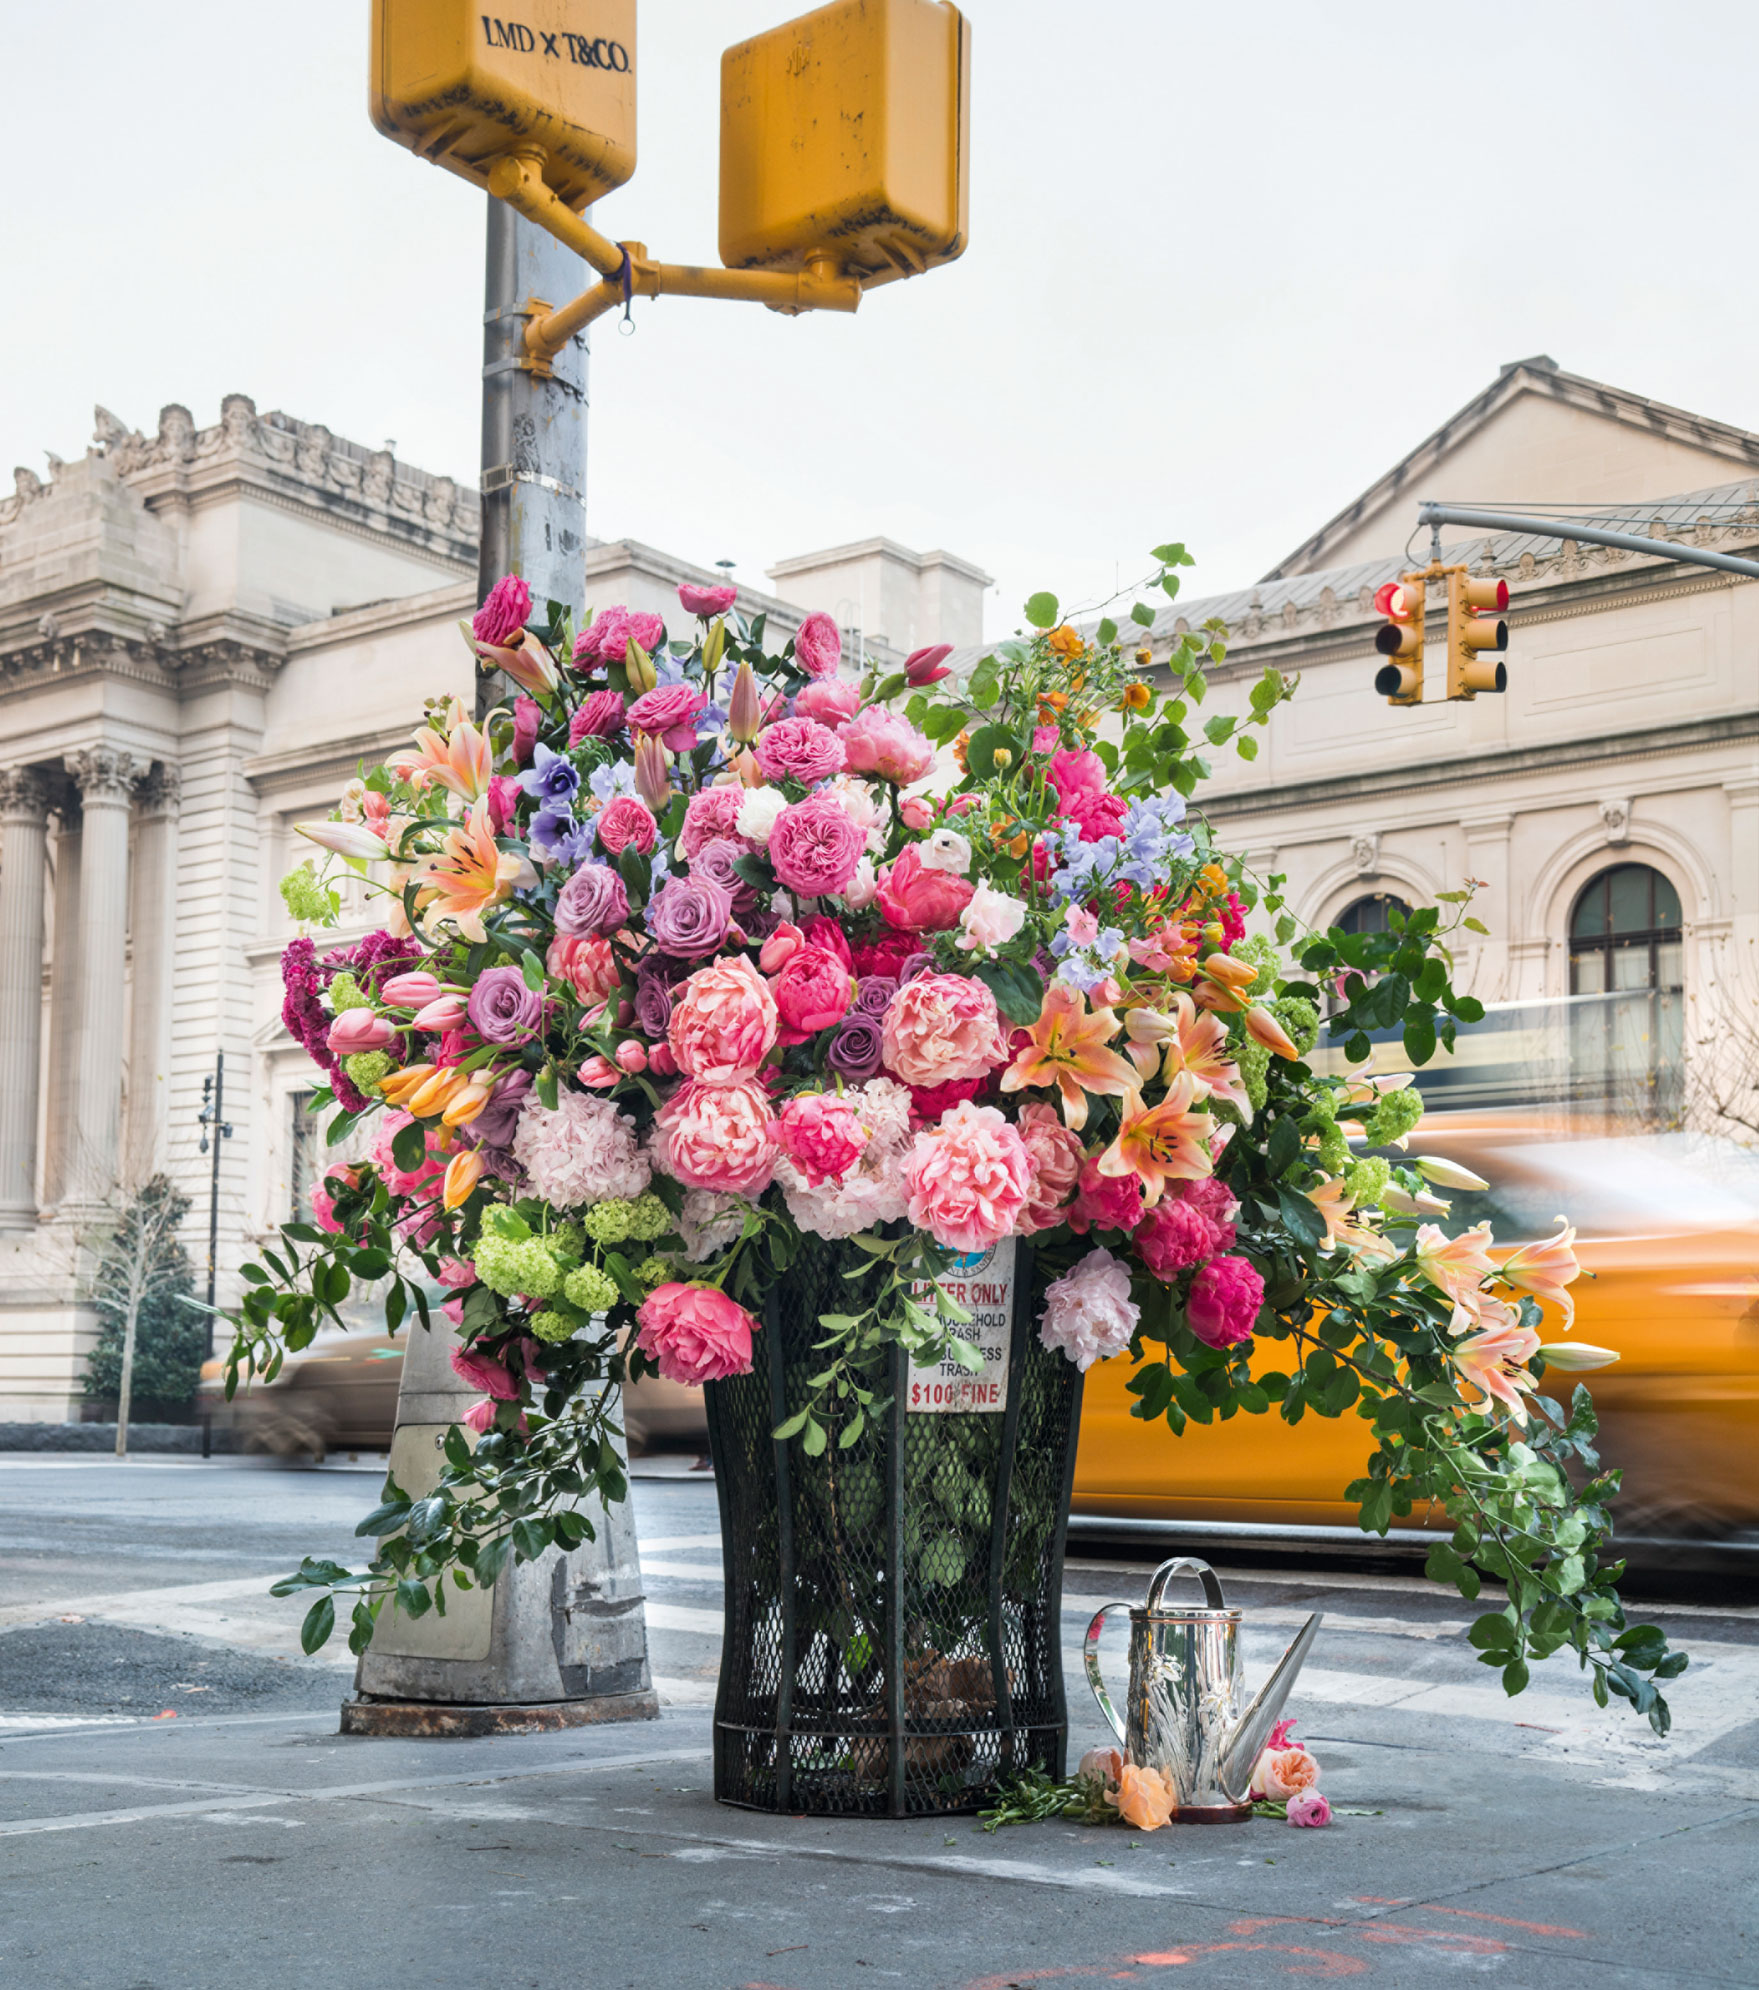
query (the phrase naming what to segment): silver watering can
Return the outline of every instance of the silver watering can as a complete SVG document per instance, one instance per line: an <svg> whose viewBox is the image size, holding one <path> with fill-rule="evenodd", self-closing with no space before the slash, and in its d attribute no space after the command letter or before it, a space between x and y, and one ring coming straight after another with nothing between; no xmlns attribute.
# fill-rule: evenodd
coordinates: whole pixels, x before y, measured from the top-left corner
<svg viewBox="0 0 1759 1990"><path fill-rule="evenodd" d="M1181 1557L1165 1561L1152 1576L1143 1608L1112 1602L1095 1613L1084 1639L1085 1668L1092 1691L1131 1764L1160 1771L1175 1793L1174 1821L1223 1823L1251 1817L1249 1792L1253 1768L1279 1716L1321 1623L1321 1614L1310 1615L1255 1698L1242 1714L1243 1676L1239 1636L1242 1612L1227 1605L1217 1574L1202 1560ZM1109 1612L1129 1609L1131 1633L1127 1721L1120 1720L1102 1680L1098 1660L1099 1639ZM1173 1608L1162 1603L1169 1579L1184 1573L1198 1576L1206 1598L1203 1607Z"/></svg>

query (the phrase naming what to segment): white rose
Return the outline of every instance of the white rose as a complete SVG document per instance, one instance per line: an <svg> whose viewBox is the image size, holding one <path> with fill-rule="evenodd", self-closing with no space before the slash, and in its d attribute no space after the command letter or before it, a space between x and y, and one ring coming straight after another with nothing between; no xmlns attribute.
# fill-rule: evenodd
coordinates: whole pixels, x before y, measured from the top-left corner
<svg viewBox="0 0 1759 1990"><path fill-rule="evenodd" d="M961 875L968 874L972 859L972 845L964 835L950 829L941 828L917 847L921 867Z"/></svg>
<svg viewBox="0 0 1759 1990"><path fill-rule="evenodd" d="M750 790L741 805L736 820L736 828L740 835L761 846L767 846L776 821L787 804L784 796L776 788L764 787Z"/></svg>

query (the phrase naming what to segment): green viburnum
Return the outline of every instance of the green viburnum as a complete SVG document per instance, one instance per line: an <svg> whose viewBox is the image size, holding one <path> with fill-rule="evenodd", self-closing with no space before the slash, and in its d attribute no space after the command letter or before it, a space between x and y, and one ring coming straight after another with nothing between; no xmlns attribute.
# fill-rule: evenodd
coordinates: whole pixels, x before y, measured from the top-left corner
<svg viewBox="0 0 1759 1990"><path fill-rule="evenodd" d="M1272 1053L1269 1048L1251 1039L1247 1039L1238 1046L1235 1055L1246 1093L1255 1111L1264 1109L1268 1097L1268 1074Z"/></svg>
<svg viewBox="0 0 1759 1990"><path fill-rule="evenodd" d="M472 1261L483 1284L503 1296L525 1295L541 1299L555 1294L562 1282L562 1274L551 1251L537 1238L515 1241L485 1231L475 1245Z"/></svg>
<svg viewBox="0 0 1759 1990"><path fill-rule="evenodd" d="M279 889L289 914L296 922L306 925L330 926L336 923L340 906L339 894L319 880L311 861L295 866L280 882Z"/></svg>
<svg viewBox="0 0 1759 1990"><path fill-rule="evenodd" d="M1423 1118L1423 1103L1414 1086L1382 1095L1373 1110L1363 1121L1367 1144L1371 1147L1390 1145L1413 1130Z"/></svg>
<svg viewBox="0 0 1759 1990"><path fill-rule="evenodd" d="M329 984L328 993L332 1013L338 1016L351 1010L372 1006L372 998L362 991L352 974L345 972L334 975Z"/></svg>
<svg viewBox="0 0 1759 1990"><path fill-rule="evenodd" d="M1343 1179L1346 1191L1358 1209L1376 1207L1391 1177L1391 1166L1383 1159L1371 1156L1353 1162L1345 1172Z"/></svg>
<svg viewBox="0 0 1759 1990"><path fill-rule="evenodd" d="M674 1219L661 1198L651 1190L645 1192L630 1205L629 1239L636 1242L651 1242L664 1235L674 1227Z"/></svg>
<svg viewBox="0 0 1759 1990"><path fill-rule="evenodd" d="M530 1327L536 1338L549 1343L559 1343L572 1338L580 1323L577 1315L552 1308L547 1308L530 1317Z"/></svg>
<svg viewBox="0 0 1759 1990"><path fill-rule="evenodd" d="M640 1282L651 1290L668 1281L673 1276L673 1266L667 1259L657 1256L650 1256L635 1266L635 1275Z"/></svg>
<svg viewBox="0 0 1759 1990"><path fill-rule="evenodd" d="M1301 1131L1317 1143L1313 1157L1316 1164L1329 1175L1340 1177L1351 1163L1349 1142L1336 1121L1336 1094L1321 1093L1312 1100L1311 1108L1300 1122Z"/></svg>
<svg viewBox="0 0 1759 1990"><path fill-rule="evenodd" d="M564 1275L580 1264L585 1256L585 1240L580 1223L564 1222L548 1234L544 1241Z"/></svg>
<svg viewBox="0 0 1759 1990"><path fill-rule="evenodd" d="M346 1073L357 1089L364 1093L374 1090L385 1077L398 1067L389 1054L381 1050L349 1054L343 1061Z"/></svg>
<svg viewBox="0 0 1759 1990"><path fill-rule="evenodd" d="M596 1204L584 1212L581 1218L582 1227L594 1243L602 1247L613 1247L627 1241L632 1233L631 1225L635 1204L626 1198L610 1198Z"/></svg>
<svg viewBox="0 0 1759 1990"><path fill-rule="evenodd" d="M590 1314L602 1314L617 1302L618 1288L609 1275L595 1264L585 1264L567 1274L562 1287L564 1295L571 1304Z"/></svg>
<svg viewBox="0 0 1759 1990"><path fill-rule="evenodd" d="M1271 1011L1294 1042L1303 1058L1314 1048L1319 1036L1319 1019L1316 1007L1305 997L1285 996L1270 1004Z"/></svg>

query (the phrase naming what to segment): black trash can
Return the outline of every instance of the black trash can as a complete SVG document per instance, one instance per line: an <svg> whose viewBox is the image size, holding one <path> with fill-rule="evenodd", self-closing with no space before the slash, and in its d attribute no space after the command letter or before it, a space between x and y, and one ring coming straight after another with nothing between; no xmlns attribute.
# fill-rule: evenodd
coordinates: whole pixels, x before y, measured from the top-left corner
<svg viewBox="0 0 1759 1990"><path fill-rule="evenodd" d="M1032 1249L1016 1239L1011 1302L993 1317L992 1360L980 1385L933 1386L895 1347L887 1355L887 1407L850 1447L808 1457L797 1438L777 1443L770 1433L805 1405L807 1379L822 1369L820 1314L860 1311L874 1280L869 1257L849 1243L812 1242L768 1304L751 1375L707 1385L709 1431L720 1501L725 1572L725 1633L715 1714L714 1789L719 1801L777 1812L901 1817L970 1811L984 1803L999 1777L1030 1767L1063 1775L1068 1727L1061 1657L1062 1574L1082 1379L1070 1361L1039 1343ZM920 1403L976 1398L982 1407L909 1408L913 1381ZM995 1269L993 1252L965 1262L973 1280ZM967 1290L988 1298L1003 1287L972 1284Z"/></svg>

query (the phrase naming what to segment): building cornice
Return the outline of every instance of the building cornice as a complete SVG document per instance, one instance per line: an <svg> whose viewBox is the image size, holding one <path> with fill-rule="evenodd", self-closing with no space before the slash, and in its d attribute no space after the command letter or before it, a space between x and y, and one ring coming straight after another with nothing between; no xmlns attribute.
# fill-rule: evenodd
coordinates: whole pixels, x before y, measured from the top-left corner
<svg viewBox="0 0 1759 1990"><path fill-rule="evenodd" d="M287 633L285 646L288 658L426 623L450 623L470 616L477 604L475 579L416 595L401 596L295 626Z"/></svg>

